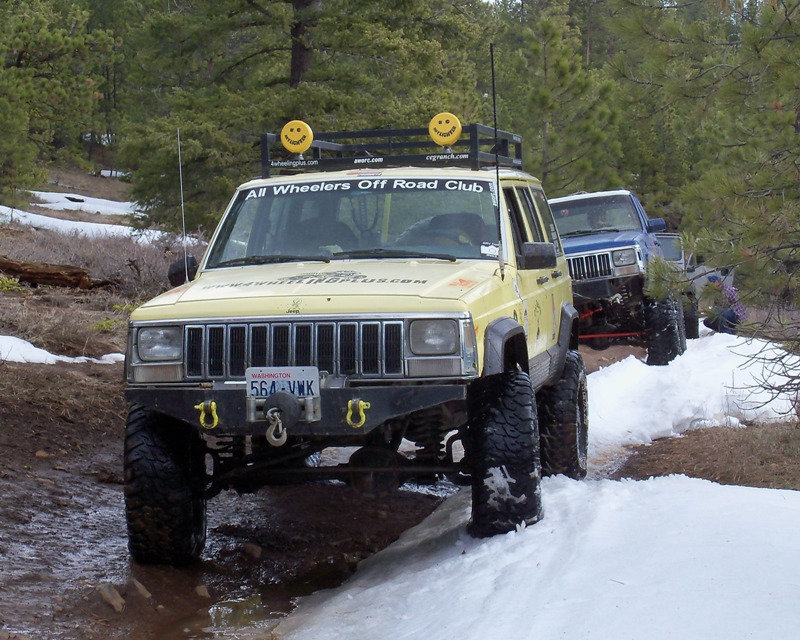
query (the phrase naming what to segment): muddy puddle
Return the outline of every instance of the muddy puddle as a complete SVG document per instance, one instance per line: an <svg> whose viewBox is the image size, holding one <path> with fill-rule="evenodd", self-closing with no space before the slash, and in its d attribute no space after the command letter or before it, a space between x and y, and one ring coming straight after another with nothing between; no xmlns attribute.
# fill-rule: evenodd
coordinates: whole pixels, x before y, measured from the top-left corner
<svg viewBox="0 0 800 640"><path fill-rule="evenodd" d="M441 496L402 491L382 499L369 499L346 486L310 485L266 489L254 495L221 494L209 502L208 544L201 561L186 569L135 565L127 554L122 486L116 473L96 473L41 461L20 472L3 472L0 496L0 638L168 640L263 638L294 606L299 597L340 584L352 574L358 562L390 544L404 531L423 519L441 502ZM116 608L100 591L110 591L119 595Z"/></svg>

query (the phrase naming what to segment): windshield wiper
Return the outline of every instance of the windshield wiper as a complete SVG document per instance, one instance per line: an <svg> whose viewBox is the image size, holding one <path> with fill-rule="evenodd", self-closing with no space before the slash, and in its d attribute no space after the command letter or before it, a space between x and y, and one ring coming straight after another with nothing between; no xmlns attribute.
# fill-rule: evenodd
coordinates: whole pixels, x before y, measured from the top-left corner
<svg viewBox="0 0 800 640"><path fill-rule="evenodd" d="M597 228L599 229L583 230L578 230L561 234L561 238L571 237L575 237L588 235L592 235L600 233L611 232L620 232L620 229L614 228Z"/></svg>
<svg viewBox="0 0 800 640"><path fill-rule="evenodd" d="M419 258L427 258L445 260L453 262L458 259L454 256L449 254L424 252L407 250L391 249L376 248L369 249L346 251L332 253L334 258L355 258L372 257L391 258L396 257Z"/></svg>
<svg viewBox="0 0 800 640"><path fill-rule="evenodd" d="M294 255L287 254L283 255L263 255L243 257L229 260L218 263L214 267L223 267L267 264L289 262L320 261L328 263L332 260L329 255Z"/></svg>

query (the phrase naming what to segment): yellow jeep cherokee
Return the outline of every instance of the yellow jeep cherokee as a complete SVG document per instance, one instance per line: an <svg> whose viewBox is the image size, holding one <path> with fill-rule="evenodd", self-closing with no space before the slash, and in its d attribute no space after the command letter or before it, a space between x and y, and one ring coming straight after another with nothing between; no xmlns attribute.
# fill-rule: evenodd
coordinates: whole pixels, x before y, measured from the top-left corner
<svg viewBox="0 0 800 640"><path fill-rule="evenodd" d="M521 170L521 138L477 124L462 127L453 114L439 114L426 129L348 131L314 136L307 124L295 120L262 140L263 176L238 187L200 263L176 287L141 306L132 314L126 362L128 417L124 459L126 511L131 555L138 562L184 564L200 556L206 538L206 501L224 489L248 492L269 484L338 478L377 495L410 480L427 481L445 478L472 484L471 534L484 537L541 519L541 473L585 477L587 453L587 394L585 368L578 352L577 318L565 256L540 181ZM340 448L332 463L321 467L322 449ZM271 147L279 138L289 151L276 158Z"/></svg>

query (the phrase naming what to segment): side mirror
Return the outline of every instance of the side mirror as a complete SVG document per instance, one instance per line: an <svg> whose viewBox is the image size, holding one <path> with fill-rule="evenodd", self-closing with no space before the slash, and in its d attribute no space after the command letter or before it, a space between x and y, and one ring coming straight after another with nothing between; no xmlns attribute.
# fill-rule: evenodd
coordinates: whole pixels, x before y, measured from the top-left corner
<svg viewBox="0 0 800 640"><path fill-rule="evenodd" d="M647 226L647 230L654 233L666 230L666 221L662 218L654 218L648 219Z"/></svg>
<svg viewBox="0 0 800 640"><path fill-rule="evenodd" d="M177 287L194 278L198 269L198 262L194 256L188 256L185 260L181 259L170 264L168 271L168 279L172 287Z"/></svg>
<svg viewBox="0 0 800 640"><path fill-rule="evenodd" d="M522 262L520 268L529 270L536 269L556 268L557 264L556 249L554 243L548 242L527 242L523 244Z"/></svg>

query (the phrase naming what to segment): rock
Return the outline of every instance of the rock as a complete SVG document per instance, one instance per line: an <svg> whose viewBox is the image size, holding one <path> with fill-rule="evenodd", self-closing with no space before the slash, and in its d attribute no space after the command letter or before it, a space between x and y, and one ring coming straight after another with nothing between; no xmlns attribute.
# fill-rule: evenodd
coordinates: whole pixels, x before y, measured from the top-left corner
<svg viewBox="0 0 800 640"><path fill-rule="evenodd" d="M142 583L135 579L132 580L134 586L136 590L141 596L147 600L149 600L153 597L151 593Z"/></svg>
<svg viewBox="0 0 800 640"><path fill-rule="evenodd" d="M52 457L52 455L47 452L43 450L38 450L34 453L37 458L44 459Z"/></svg>
<svg viewBox="0 0 800 640"><path fill-rule="evenodd" d="M121 596L114 586L109 583L101 583L95 588L105 602L111 606L117 613L121 613L125 607L125 601Z"/></svg>
<svg viewBox="0 0 800 640"><path fill-rule="evenodd" d="M198 596L205 598L210 598L211 597L207 587L204 585L198 585L195 590Z"/></svg>

